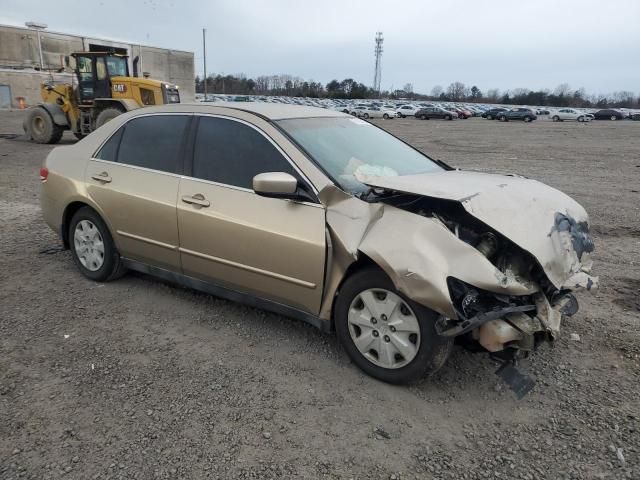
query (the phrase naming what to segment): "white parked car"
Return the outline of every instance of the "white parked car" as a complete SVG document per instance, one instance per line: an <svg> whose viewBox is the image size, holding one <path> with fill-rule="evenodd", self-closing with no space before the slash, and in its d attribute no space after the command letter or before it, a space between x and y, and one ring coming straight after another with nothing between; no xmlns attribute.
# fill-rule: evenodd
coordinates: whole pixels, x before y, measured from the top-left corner
<svg viewBox="0 0 640 480"><path fill-rule="evenodd" d="M351 113L359 117L366 119L373 118L383 118L383 111L379 107L371 106L365 106L359 105L354 108Z"/></svg>
<svg viewBox="0 0 640 480"><path fill-rule="evenodd" d="M587 122L593 120L594 116L571 108L564 108L551 112L551 119L555 122L567 120L574 120L580 122Z"/></svg>
<svg viewBox="0 0 640 480"><path fill-rule="evenodd" d="M403 105L399 107L398 107L396 111L398 117L404 118L408 116L414 116L416 112L421 108L415 105Z"/></svg>
<svg viewBox="0 0 640 480"><path fill-rule="evenodd" d="M384 105L380 108L382 112L382 117L385 119L390 119L394 118L398 116L397 111L397 107L393 105Z"/></svg>

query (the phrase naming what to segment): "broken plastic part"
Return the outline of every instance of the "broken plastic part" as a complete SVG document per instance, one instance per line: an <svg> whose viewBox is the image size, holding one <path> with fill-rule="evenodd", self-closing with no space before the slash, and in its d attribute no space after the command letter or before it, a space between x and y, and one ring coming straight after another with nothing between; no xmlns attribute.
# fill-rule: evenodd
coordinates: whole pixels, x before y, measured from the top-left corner
<svg viewBox="0 0 640 480"><path fill-rule="evenodd" d="M519 401L521 399L534 388L536 382L535 379L519 371L517 367L511 362L504 362L495 373L498 377L502 379L516 395Z"/></svg>

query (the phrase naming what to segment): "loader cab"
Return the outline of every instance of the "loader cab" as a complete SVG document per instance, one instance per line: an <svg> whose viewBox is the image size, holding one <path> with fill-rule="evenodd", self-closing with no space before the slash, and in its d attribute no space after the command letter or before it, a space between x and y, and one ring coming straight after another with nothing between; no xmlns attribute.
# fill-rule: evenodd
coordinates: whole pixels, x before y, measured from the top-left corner
<svg viewBox="0 0 640 480"><path fill-rule="evenodd" d="M76 62L76 73L78 80L78 96L79 104L84 105L91 105L96 98L111 98L111 78L117 76L129 77L128 56L105 52L82 52L72 54Z"/></svg>

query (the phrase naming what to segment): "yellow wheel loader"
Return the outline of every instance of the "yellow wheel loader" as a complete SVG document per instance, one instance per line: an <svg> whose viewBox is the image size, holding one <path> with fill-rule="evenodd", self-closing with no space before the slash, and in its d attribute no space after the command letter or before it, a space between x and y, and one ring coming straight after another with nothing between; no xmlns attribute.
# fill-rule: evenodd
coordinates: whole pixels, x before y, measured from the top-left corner
<svg viewBox="0 0 640 480"><path fill-rule="evenodd" d="M82 138L118 115L125 112L145 106L173 103L180 103L180 95L177 86L161 81L137 77L137 61L134 61L134 76L129 76L128 56L105 52L79 52L71 55L75 60L75 76L78 83L46 83L41 85L41 94L43 102L29 109L23 125L26 135L38 143L50 144L57 143L62 137L64 130L71 130L77 138Z"/></svg>

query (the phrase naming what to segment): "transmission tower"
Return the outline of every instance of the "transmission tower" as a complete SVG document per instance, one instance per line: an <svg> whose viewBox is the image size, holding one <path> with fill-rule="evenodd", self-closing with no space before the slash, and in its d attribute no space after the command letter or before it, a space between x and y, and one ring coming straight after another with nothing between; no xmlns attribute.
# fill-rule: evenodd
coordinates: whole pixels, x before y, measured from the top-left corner
<svg viewBox="0 0 640 480"><path fill-rule="evenodd" d="M381 60L383 49L383 36L382 32L376 32L375 41L375 71L373 85L373 89L380 94L381 82Z"/></svg>

